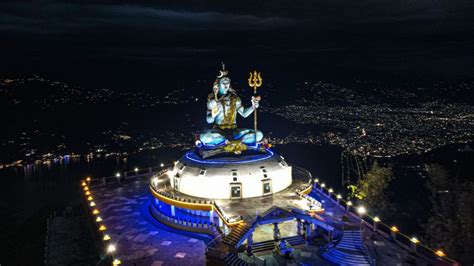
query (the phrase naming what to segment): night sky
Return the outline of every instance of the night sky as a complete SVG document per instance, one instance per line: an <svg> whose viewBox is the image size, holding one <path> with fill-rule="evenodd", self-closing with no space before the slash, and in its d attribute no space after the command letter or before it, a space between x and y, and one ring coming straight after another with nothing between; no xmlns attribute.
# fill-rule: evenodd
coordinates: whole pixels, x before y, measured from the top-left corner
<svg viewBox="0 0 474 266"><path fill-rule="evenodd" d="M303 79L324 79L332 81L340 79L424 79L428 80L447 79L471 79L474 72L474 2L470 0L373 0L351 1L342 0L320 1L225 1L191 1L185 6L174 1L86 1L26 1L15 1L0 2L0 59L0 72L2 77L37 74L56 80L71 81L86 85L95 84L111 87L155 87L159 84L172 84L177 79L186 81L209 77L209 73L214 73L221 61L225 61L234 74L242 74L255 67L265 70L268 75L295 81Z"/></svg>

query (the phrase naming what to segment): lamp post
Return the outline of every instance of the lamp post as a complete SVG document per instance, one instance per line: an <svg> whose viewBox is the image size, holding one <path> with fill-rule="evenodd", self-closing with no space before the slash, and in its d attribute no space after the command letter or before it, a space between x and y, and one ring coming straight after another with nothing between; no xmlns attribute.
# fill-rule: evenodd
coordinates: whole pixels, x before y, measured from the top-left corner
<svg viewBox="0 0 474 266"><path fill-rule="evenodd" d="M363 217L366 213L367 212L365 207L363 206L358 206L356 210L361 220L360 225L360 230L362 230L363 220L364 222Z"/></svg>
<svg viewBox="0 0 474 266"><path fill-rule="evenodd" d="M411 243L411 248L413 253L416 253L417 251L417 247L420 241L415 237L413 237L410 239Z"/></svg>
<svg viewBox="0 0 474 266"><path fill-rule="evenodd" d="M394 242L396 239L396 233L400 231L399 230L396 226L392 226L390 229L391 233L391 237Z"/></svg>
<svg viewBox="0 0 474 266"><path fill-rule="evenodd" d="M377 216L376 215L373 219L373 231L376 232L377 230L378 223L381 221L379 217Z"/></svg>
<svg viewBox="0 0 474 266"><path fill-rule="evenodd" d="M346 211L348 212L351 206L352 206L352 202L350 201L349 200L346 204Z"/></svg>

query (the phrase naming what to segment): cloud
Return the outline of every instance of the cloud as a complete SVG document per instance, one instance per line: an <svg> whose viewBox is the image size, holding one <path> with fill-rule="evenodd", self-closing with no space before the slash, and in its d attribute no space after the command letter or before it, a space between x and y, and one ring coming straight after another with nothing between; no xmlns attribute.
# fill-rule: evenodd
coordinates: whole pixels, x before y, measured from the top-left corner
<svg viewBox="0 0 474 266"><path fill-rule="evenodd" d="M118 28L123 27L130 28L134 27L138 30L165 31L195 31L212 30L235 31L253 31L270 30L287 27L296 23L295 19L275 16L258 16L250 14L238 14L214 11L197 11L175 10L136 5L116 5L90 4L82 5L73 3L55 2L46 2L39 6L35 5L29 8L25 5L15 3L3 4L7 11L0 13L0 30L7 31L21 31L43 33L63 33L96 27Z"/></svg>

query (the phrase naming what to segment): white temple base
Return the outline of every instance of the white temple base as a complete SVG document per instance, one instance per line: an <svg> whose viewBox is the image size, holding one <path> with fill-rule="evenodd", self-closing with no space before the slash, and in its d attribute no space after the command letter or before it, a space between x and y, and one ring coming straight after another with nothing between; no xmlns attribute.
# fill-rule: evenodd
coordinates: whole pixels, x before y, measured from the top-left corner
<svg viewBox="0 0 474 266"><path fill-rule="evenodd" d="M273 194L283 190L292 184L292 171L282 157L269 150L264 154L249 155L238 157L215 159L201 159L192 152L186 153L175 165L172 171L169 172L170 183L173 188L178 191L191 196L209 199L233 199L257 197Z"/></svg>

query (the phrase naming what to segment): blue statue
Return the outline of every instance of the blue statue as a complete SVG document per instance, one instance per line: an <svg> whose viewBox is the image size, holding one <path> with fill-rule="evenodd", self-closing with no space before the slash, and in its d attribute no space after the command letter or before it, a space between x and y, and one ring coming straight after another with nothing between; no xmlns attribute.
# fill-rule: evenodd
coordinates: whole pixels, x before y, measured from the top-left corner
<svg viewBox="0 0 474 266"><path fill-rule="evenodd" d="M223 145L232 143L235 144L237 140L248 146L257 144L263 139L263 135L260 130L255 134L255 130L238 128L236 121L238 112L244 119L254 112L259 106L260 97L252 96L250 107L244 107L241 100L236 94L235 90L231 87L231 81L227 71L223 64L223 68L219 73L213 85L213 93L209 94L207 101L207 114L206 119L208 124L213 124L213 129L207 130L200 134L199 142L197 142L198 146L202 144L210 147Z"/></svg>

